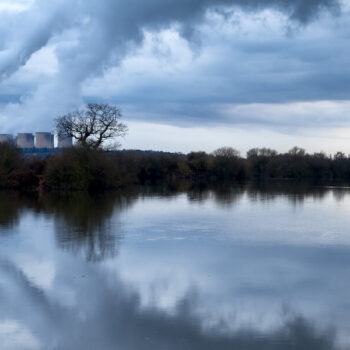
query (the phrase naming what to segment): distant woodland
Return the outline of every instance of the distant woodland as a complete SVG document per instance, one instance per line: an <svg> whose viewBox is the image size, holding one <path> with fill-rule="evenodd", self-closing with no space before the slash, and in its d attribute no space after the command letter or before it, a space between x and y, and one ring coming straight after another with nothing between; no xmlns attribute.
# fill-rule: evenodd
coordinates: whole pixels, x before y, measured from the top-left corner
<svg viewBox="0 0 350 350"><path fill-rule="evenodd" d="M303 149L296 147L286 153L279 153L270 149L253 149L248 152L246 157L242 157L237 151L229 147L223 147L210 154L203 152L192 152L186 155L173 153L134 151L107 151L76 146L43 159L35 157L25 157L18 148L9 143L0 143L0 187L24 190L88 190L117 188L133 184L141 184L155 182L168 182L185 179L193 181L213 183L214 182L273 179L320 180L334 181L338 180L350 182L350 157L340 152L331 156L322 153L308 154Z"/></svg>

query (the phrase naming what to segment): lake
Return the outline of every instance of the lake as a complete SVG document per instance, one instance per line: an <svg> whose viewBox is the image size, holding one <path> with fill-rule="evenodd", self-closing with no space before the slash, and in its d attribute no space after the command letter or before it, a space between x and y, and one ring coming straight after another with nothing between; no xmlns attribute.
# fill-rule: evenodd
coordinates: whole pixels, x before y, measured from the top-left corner
<svg viewBox="0 0 350 350"><path fill-rule="evenodd" d="M0 350L131 349L143 350L202 349L237 349L241 350L274 349L350 349L350 187L328 186L276 182L267 184L225 185L212 188L188 185L143 187L96 195L84 193L42 195L38 197L0 191Z"/></svg>

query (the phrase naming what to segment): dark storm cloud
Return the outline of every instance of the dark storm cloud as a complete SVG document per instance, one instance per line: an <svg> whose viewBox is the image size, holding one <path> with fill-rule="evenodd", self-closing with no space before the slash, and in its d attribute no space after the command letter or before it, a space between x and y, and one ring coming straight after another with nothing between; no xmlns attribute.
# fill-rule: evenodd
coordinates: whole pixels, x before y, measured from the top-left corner
<svg viewBox="0 0 350 350"><path fill-rule="evenodd" d="M69 58L72 65L78 61L83 65L103 63L113 50L121 56L125 54L127 45L131 42L140 43L143 37L142 30L147 29L159 29L175 23L182 25L184 35L192 32L191 28L201 21L208 10L219 11L226 8L237 7L249 11L257 11L268 8L280 10L291 18L304 24L315 16L323 9L335 10L340 8L337 0L243 0L151 0L143 3L138 0L121 1L109 0L66 1L62 0L48 4L44 1L39 1L29 10L23 14L17 15L15 19L9 22L5 20L3 25L8 31L5 50L1 54L2 62L1 69L3 77L13 73L17 67L25 63L34 52L46 45L52 36L70 27L79 27L86 32L81 33L79 50L75 52L78 56L74 59ZM20 36L20 40L12 47L13 36ZM88 52L90 57L79 57L79 53L82 48L81 55ZM98 52L93 50L99 48ZM90 70L87 74L94 72Z"/></svg>
<svg viewBox="0 0 350 350"><path fill-rule="evenodd" d="M5 111L7 115L17 117L10 122L15 125L17 120L22 122L27 117L27 123L38 124L47 119L47 115L65 112L81 103L81 88L87 78L101 74L110 66L118 65L125 56L142 43L145 30L156 31L176 25L185 38L191 40L199 24L203 23L208 11L221 13L225 19L225 14L238 9L250 12L272 9L279 11L297 23L304 24L316 17L322 10L338 11L340 6L337 0L243 0L151 0L147 1L131 0L126 1L104 0L95 0L77 1L59 0L50 2L38 0L27 10L10 16L1 15L0 76L3 80L17 72L30 58L33 54L50 43L56 46L56 53L58 60L58 73L51 79L45 79L33 90L28 92L18 105L10 105Z"/></svg>
<svg viewBox="0 0 350 350"><path fill-rule="evenodd" d="M220 45L221 51L217 52L211 61L204 66L194 63L191 71L180 72L175 76L169 77L169 84L165 84L162 77L154 77L146 74L127 90L118 91L118 99L124 103L136 102L141 103L149 102L174 103L182 102L187 103L204 103L208 101L218 103L269 103L299 101L332 100L343 100L350 99L350 71L346 68L350 52L350 48L347 44L349 32L347 28L350 23L347 19L340 25L331 27L324 33L317 33L321 28L313 28L314 32L306 36L302 33L297 33L287 39L282 33L278 38L269 36L265 31L260 36L256 32L252 38L237 35L220 41L220 35L213 35L208 46ZM330 23L325 21L324 25L329 27Z"/></svg>

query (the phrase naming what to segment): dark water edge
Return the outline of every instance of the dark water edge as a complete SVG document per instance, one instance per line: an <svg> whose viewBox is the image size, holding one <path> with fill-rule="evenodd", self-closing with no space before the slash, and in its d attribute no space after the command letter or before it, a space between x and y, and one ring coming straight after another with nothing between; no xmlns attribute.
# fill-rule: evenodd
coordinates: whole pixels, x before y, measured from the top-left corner
<svg viewBox="0 0 350 350"><path fill-rule="evenodd" d="M336 190L343 191L350 187L350 182L342 181L314 180L276 179L240 181L216 180L209 181L201 179L193 180L179 179L171 181L145 181L140 184L131 184L115 188L95 190L52 190L41 192L34 188L23 189L17 190L4 188L0 190L0 195L5 196L9 195L12 198L17 198L18 204L23 200L23 203L36 203L45 202L47 198L53 200L63 198L86 196L90 198L127 196L132 197L136 195L144 196L153 195L170 196L187 192L190 196L194 195L197 201L202 195L204 199L207 192L213 192L218 198L218 202L223 193L227 194L227 198L234 197L245 191L249 194L258 193L268 193L272 195L284 195L288 194L302 197L314 194L321 197L327 194L331 190Z"/></svg>
<svg viewBox="0 0 350 350"><path fill-rule="evenodd" d="M54 192L30 194L12 191L0 191L0 341L4 341L2 349L182 349L347 349L350 344L345 335L349 330L350 310L346 295L349 291L350 246L345 236L323 241L330 231L338 233L348 230L348 219L340 213L332 223L335 211L346 210L350 189L335 183L322 184L291 181L270 181L211 185L186 182L149 184L121 190L96 193L80 192ZM148 279L153 296L144 297ZM47 282L48 266L53 266L55 273ZM186 277L191 283L177 291ZM281 236L282 240L274 240L274 235Z"/></svg>

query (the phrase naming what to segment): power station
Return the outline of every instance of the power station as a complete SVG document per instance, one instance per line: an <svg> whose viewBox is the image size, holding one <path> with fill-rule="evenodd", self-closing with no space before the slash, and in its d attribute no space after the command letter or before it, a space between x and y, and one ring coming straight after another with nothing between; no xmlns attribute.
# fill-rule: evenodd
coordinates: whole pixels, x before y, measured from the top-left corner
<svg viewBox="0 0 350 350"><path fill-rule="evenodd" d="M31 133L18 133L16 138L12 136L14 135L8 134L0 134L0 143L5 142L15 143L18 148L25 149L46 149L50 150L55 148L54 141L54 134L47 132L36 132L35 135ZM57 136L57 148L69 148L73 146L73 141L72 137L67 137Z"/></svg>
<svg viewBox="0 0 350 350"><path fill-rule="evenodd" d="M20 148L35 148L34 141L34 135L29 133L19 133L17 137L17 146Z"/></svg>
<svg viewBox="0 0 350 350"><path fill-rule="evenodd" d="M13 136L10 134L0 134L0 143L3 142L14 142Z"/></svg>
<svg viewBox="0 0 350 350"><path fill-rule="evenodd" d="M53 149L54 147L54 135L50 133L46 132L37 132L35 135L35 148L39 148Z"/></svg>
<svg viewBox="0 0 350 350"><path fill-rule="evenodd" d="M58 140L57 147L60 148L69 148L73 146L73 141L72 137L62 136L58 136Z"/></svg>

